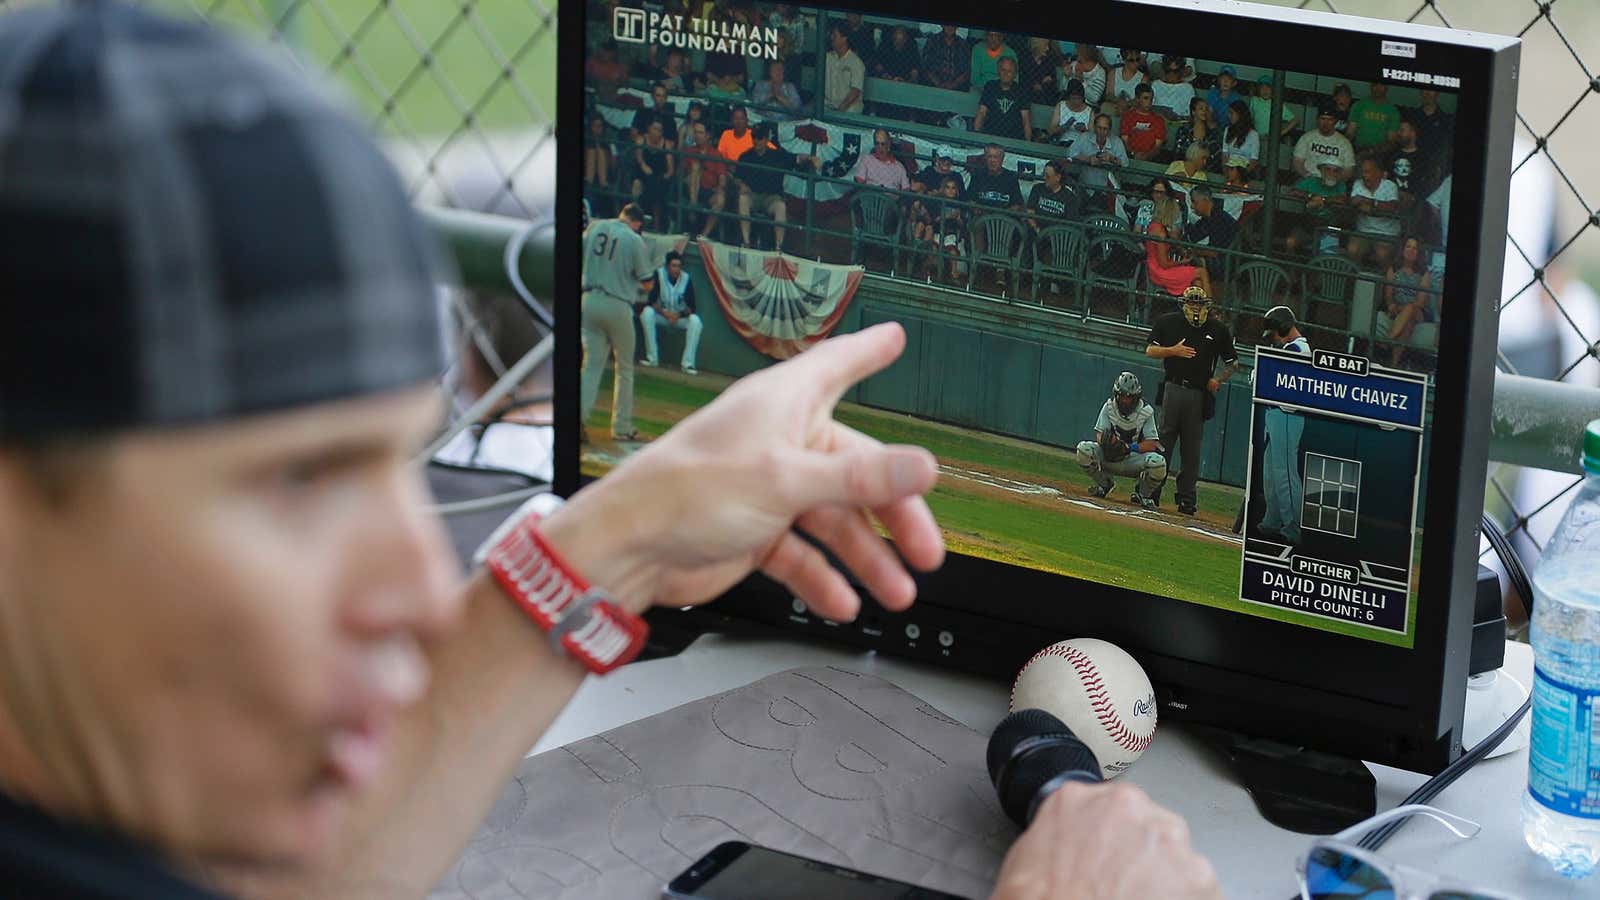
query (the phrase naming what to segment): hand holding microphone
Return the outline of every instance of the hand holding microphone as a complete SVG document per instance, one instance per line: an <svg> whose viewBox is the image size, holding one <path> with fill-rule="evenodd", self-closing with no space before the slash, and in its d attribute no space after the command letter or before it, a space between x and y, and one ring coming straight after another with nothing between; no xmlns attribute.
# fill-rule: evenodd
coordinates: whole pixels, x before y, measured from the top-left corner
<svg viewBox="0 0 1600 900"><path fill-rule="evenodd" d="M1006 814L1027 828L1005 858L990 900L1217 900L1222 897L1213 868L1192 848L1186 823L1129 783L1100 784L1100 767L1092 752L1058 719L1042 710L1026 709L1013 713L996 729L988 747L988 768Z"/></svg>

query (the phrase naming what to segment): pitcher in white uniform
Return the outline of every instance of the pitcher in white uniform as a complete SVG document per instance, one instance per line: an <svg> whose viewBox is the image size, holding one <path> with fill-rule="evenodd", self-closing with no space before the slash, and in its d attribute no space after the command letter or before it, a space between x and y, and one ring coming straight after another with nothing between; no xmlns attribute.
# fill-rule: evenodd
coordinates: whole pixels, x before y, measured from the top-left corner
<svg viewBox="0 0 1600 900"><path fill-rule="evenodd" d="M659 365L657 326L663 324L685 331L686 337L682 361L682 370L690 375L697 374L696 362L697 350L703 327L702 321L695 311L694 290L690 274L684 270L682 255L673 250L666 255L664 268L659 269L646 306L640 315L646 353L642 364L651 368Z"/></svg>

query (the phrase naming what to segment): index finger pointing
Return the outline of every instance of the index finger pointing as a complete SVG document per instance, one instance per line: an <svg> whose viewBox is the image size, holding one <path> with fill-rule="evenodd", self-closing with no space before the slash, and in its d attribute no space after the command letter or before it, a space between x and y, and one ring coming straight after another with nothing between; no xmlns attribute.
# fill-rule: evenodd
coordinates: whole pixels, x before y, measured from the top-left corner
<svg viewBox="0 0 1600 900"><path fill-rule="evenodd" d="M884 369L899 357L906 345L906 331L896 322L885 322L851 334L828 338L783 365L794 368L793 375L799 376L806 383L817 384L830 407L854 384Z"/></svg>

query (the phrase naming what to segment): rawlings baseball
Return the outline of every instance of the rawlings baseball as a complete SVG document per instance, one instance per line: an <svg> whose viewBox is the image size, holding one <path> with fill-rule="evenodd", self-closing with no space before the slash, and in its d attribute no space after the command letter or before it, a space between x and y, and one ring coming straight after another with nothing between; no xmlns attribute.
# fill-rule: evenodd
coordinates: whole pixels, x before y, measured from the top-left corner
<svg viewBox="0 0 1600 900"><path fill-rule="evenodd" d="M1097 639L1081 638L1054 643L1035 654L1017 676L1011 695L1010 710L1040 708L1060 718L1095 755L1107 780L1117 775L1134 763L1150 744L1158 722L1154 692L1146 673L1130 655L1112 643Z"/></svg>

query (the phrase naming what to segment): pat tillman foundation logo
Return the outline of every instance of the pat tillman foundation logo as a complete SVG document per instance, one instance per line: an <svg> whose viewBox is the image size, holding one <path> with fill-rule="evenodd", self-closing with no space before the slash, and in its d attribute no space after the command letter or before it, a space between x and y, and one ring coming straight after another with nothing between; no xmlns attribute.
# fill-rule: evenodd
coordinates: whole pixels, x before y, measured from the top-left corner
<svg viewBox="0 0 1600 900"><path fill-rule="evenodd" d="M746 56L758 59L778 60L778 28L762 27L721 18L703 18L627 8L615 8L613 14L613 36L618 42L643 43L688 50L700 50L708 53Z"/></svg>
<svg viewBox="0 0 1600 900"><path fill-rule="evenodd" d="M613 34L615 39L622 42L637 43L644 43L646 39L646 15L643 10L620 8L614 9L613 20Z"/></svg>

